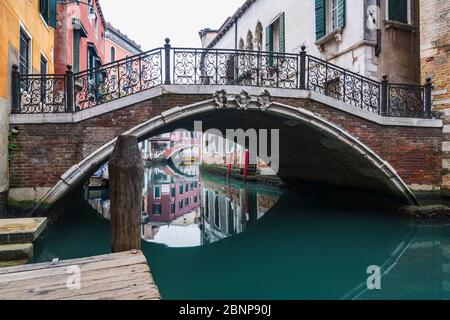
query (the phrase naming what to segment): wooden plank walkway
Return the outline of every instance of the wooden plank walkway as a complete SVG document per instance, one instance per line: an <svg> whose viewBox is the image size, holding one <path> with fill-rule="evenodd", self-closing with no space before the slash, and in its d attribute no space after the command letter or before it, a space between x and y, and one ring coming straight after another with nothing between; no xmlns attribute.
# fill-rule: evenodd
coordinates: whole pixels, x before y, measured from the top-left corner
<svg viewBox="0 0 450 320"><path fill-rule="evenodd" d="M56 264L46 263L34 264L0 269L0 300L161 300L159 290L154 282L145 257L140 250L79 259L60 261ZM69 269L73 266L78 266L80 271L81 289L69 289L67 285L68 279L72 274Z"/></svg>
<svg viewBox="0 0 450 320"><path fill-rule="evenodd" d="M32 243L38 238L47 225L47 218L21 218L19 219L0 219L0 244Z"/></svg>

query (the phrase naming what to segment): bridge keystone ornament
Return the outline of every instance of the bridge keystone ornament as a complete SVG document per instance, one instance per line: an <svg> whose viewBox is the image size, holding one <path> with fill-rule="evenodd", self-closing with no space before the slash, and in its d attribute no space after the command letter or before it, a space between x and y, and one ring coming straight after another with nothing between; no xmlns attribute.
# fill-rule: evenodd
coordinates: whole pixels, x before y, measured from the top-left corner
<svg viewBox="0 0 450 320"><path fill-rule="evenodd" d="M250 95L244 90L242 90L241 93L236 95L235 98L236 102L238 106L238 109L245 110L249 109L248 108L248 106L252 99Z"/></svg>
<svg viewBox="0 0 450 320"><path fill-rule="evenodd" d="M260 110L263 111L267 111L270 106L272 105L273 101L273 100L269 91L268 90L264 90L261 95L257 98L258 102L260 105Z"/></svg>
<svg viewBox="0 0 450 320"><path fill-rule="evenodd" d="M221 109L226 108L228 104L228 100L227 93L225 90L219 90L221 91L216 91L213 97L216 107L216 109Z"/></svg>

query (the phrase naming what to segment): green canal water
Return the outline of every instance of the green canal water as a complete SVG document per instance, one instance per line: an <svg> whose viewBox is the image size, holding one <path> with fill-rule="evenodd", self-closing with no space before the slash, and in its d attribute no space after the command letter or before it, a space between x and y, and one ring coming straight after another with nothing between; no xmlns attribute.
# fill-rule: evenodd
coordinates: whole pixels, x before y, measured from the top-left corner
<svg viewBox="0 0 450 320"><path fill-rule="evenodd" d="M450 299L450 226L442 224L416 224L390 212L371 211L277 188L226 180L193 170L186 173L175 172L169 167L146 168L142 223L142 249L149 262L152 273L164 299ZM55 208L51 215L57 218L52 226L35 245L35 262L50 261L54 258L67 259L110 253L109 200L107 190L83 190L61 209ZM372 265L381 266L381 290L367 290L367 268Z"/></svg>

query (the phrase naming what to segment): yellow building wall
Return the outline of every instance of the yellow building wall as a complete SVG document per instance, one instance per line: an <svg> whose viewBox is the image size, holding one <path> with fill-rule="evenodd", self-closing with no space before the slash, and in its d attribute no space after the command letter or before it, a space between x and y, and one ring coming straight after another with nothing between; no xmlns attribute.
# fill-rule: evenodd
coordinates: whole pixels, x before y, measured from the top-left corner
<svg viewBox="0 0 450 320"><path fill-rule="evenodd" d="M32 68L30 72L35 73L40 73L40 62L42 52L48 62L48 73L53 73L54 67L53 49L54 47L54 29L46 25L39 12L39 0L0 0L0 94L0 98L5 98L9 100L10 86L9 82L12 63L18 64L19 55L20 27L22 26L27 33L31 36L32 54L31 53ZM8 56L10 46L14 48L15 53L13 58Z"/></svg>

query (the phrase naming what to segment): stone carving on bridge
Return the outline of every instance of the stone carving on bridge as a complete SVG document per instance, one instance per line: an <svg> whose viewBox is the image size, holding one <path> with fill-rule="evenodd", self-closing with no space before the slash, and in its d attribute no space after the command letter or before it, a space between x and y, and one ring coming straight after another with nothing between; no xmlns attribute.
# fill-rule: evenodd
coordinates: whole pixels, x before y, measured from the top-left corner
<svg viewBox="0 0 450 320"><path fill-rule="evenodd" d="M249 103L251 102L252 98L246 91L242 90L240 94L238 94L235 96L235 100L238 106L238 109L245 110L249 109L248 108Z"/></svg>
<svg viewBox="0 0 450 320"><path fill-rule="evenodd" d="M228 101L227 92L224 90L219 90L221 91L216 91L213 97L215 103L216 109L222 109L228 106Z"/></svg>
<svg viewBox="0 0 450 320"><path fill-rule="evenodd" d="M260 110L263 111L267 111L270 106L272 105L273 101L272 97L269 91L268 90L264 90L260 96L257 99L260 106Z"/></svg>

